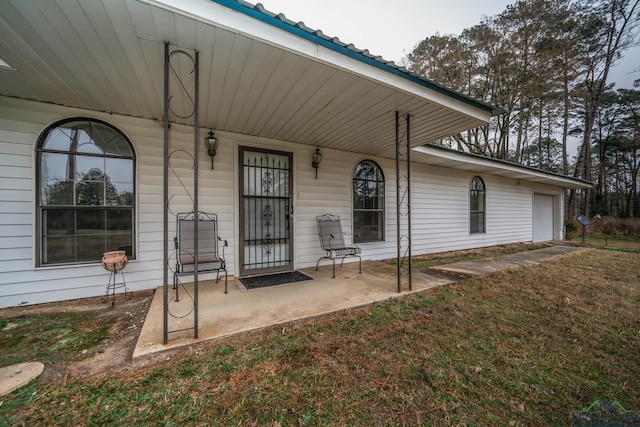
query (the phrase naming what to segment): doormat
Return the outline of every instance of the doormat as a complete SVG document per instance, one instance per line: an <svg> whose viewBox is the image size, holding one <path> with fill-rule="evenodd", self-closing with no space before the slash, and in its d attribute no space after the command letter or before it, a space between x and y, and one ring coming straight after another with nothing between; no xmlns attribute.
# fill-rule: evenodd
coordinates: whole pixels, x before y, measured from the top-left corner
<svg viewBox="0 0 640 427"><path fill-rule="evenodd" d="M241 278L240 280L244 287L248 289L253 289L285 284L309 280L313 280L312 278L298 271L290 271L292 272L287 272L268 275L245 278Z"/></svg>
<svg viewBox="0 0 640 427"><path fill-rule="evenodd" d="M434 268L428 268L420 271L431 276L444 279L450 280L456 282L464 280L474 276L473 274L459 272L453 271Z"/></svg>

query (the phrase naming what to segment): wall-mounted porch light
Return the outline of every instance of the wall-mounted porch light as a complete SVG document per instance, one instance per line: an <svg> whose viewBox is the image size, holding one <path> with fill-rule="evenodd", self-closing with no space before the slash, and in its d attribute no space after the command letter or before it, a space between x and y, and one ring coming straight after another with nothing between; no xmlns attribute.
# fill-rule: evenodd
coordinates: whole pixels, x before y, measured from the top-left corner
<svg viewBox="0 0 640 427"><path fill-rule="evenodd" d="M211 158L211 169L214 169L214 159L218 146L219 141L214 135L213 131L210 130L207 137L205 137L204 141L207 149L207 153Z"/></svg>
<svg viewBox="0 0 640 427"><path fill-rule="evenodd" d="M315 179L317 179L318 175L318 169L322 159L322 155L320 151L318 146L312 156L312 166L315 170Z"/></svg>

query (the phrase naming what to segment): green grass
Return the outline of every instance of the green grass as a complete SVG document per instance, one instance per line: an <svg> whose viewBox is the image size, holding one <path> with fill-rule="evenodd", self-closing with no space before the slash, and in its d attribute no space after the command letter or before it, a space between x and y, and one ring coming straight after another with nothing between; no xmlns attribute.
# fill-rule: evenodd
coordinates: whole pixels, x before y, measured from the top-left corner
<svg viewBox="0 0 640 427"><path fill-rule="evenodd" d="M95 322L95 313L61 313L40 315L36 317L19 317L0 320L0 367L22 362L37 360L47 363L63 360L77 360L83 357L82 351L90 349L101 343L108 334L108 326Z"/></svg>
<svg viewBox="0 0 640 427"><path fill-rule="evenodd" d="M190 350L150 368L109 374L81 381L33 383L1 399L0 425L170 425L275 426L379 426L502 425L506 426L569 425L571 412L588 407L595 399L620 402L627 409L640 410L640 318L640 256L634 253L588 250L578 254L462 282L359 309L277 327L216 342L197 350Z"/></svg>

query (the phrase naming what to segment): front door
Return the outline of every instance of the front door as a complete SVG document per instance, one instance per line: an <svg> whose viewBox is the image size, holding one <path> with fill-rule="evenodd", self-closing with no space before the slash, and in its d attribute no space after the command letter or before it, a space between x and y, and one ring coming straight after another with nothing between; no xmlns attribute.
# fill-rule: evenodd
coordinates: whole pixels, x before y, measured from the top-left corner
<svg viewBox="0 0 640 427"><path fill-rule="evenodd" d="M292 171L292 154L288 153L244 147L240 147L240 162L241 166L240 185L240 276L292 270Z"/></svg>

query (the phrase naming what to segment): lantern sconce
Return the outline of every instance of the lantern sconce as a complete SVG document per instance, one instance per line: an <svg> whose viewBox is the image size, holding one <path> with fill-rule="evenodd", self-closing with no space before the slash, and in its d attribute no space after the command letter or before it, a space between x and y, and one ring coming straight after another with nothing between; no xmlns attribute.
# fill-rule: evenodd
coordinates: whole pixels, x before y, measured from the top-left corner
<svg viewBox="0 0 640 427"><path fill-rule="evenodd" d="M214 135L213 131L210 130L207 137L204 138L205 145L207 149L207 153L211 158L211 169L214 170L214 157L216 156L216 152L218 147L219 140Z"/></svg>
<svg viewBox="0 0 640 427"><path fill-rule="evenodd" d="M312 158L312 166L315 170L315 179L317 179L318 175L318 169L320 164L322 160L322 155L320 152L319 147L316 147L315 153L313 153Z"/></svg>

